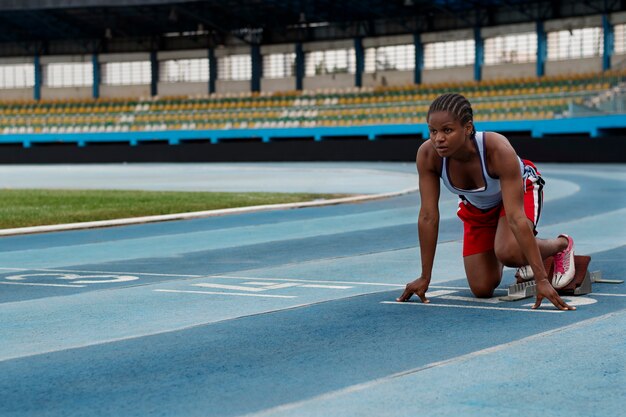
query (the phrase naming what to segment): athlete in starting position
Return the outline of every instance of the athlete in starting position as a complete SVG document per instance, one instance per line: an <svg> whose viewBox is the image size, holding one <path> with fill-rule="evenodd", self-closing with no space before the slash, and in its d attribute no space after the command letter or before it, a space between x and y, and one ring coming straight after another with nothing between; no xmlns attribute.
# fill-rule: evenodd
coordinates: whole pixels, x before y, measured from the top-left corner
<svg viewBox="0 0 626 417"><path fill-rule="evenodd" d="M418 224L422 270L421 276L407 285L403 293L396 301L408 301L414 293L425 303L429 302L425 295L430 283L438 235L440 180L453 193L459 195L460 199L457 213L464 225L463 254L464 265L470 289L476 297L491 297L502 278L503 265L526 271L524 278L535 278L537 294L533 308L538 308L545 297L560 310L575 310L564 302L555 289L565 287L574 277L574 244L572 238L563 234L548 240L536 238L536 227L541 209L543 180L532 162L520 159L506 137L494 132L476 132L473 123L473 112L469 101L460 94L444 94L435 99L426 115L431 138L418 149L417 158L421 203ZM554 255L554 273L551 286L542 260Z"/></svg>

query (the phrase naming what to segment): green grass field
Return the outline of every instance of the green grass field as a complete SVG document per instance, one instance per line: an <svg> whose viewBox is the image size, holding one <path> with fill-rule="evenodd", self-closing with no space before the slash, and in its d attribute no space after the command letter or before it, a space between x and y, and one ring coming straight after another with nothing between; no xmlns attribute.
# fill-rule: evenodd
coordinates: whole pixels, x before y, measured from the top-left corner
<svg viewBox="0 0 626 417"><path fill-rule="evenodd" d="M179 192L164 192L109 190L9 190L0 190L0 228L9 228L104 220L152 215L167 214L218 209L270 204L287 203L336 198L346 196L337 194L275 193Z"/></svg>

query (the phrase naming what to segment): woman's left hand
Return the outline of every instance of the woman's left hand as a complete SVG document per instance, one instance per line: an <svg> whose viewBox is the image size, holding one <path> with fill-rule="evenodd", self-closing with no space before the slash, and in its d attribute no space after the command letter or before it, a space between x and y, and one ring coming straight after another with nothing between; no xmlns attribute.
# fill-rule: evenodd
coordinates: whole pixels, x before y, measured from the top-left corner
<svg viewBox="0 0 626 417"><path fill-rule="evenodd" d="M564 310L576 310L576 308L567 304L558 294L547 279L537 281L536 286L536 302L532 308L537 309L541 304L543 299L546 298L550 300L554 305L557 309Z"/></svg>

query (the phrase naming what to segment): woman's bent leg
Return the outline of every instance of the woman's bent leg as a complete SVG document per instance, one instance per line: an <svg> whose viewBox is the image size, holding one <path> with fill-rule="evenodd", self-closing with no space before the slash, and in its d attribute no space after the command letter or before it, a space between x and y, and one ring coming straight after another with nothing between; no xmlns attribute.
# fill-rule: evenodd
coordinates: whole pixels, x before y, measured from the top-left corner
<svg viewBox="0 0 626 417"><path fill-rule="evenodd" d="M498 260L493 250L463 257L467 279L471 290L476 297L483 298L489 298L493 296L493 292L501 282L503 265Z"/></svg>
<svg viewBox="0 0 626 417"><path fill-rule="evenodd" d="M499 261L505 265L511 267L519 267L527 265L528 263L519 244L516 239L507 221L505 216L499 218L495 241L495 253ZM568 246L568 242L567 238L562 237L558 237L554 239L536 239L541 254L542 260L562 251ZM533 228L532 222L528 219L529 228Z"/></svg>

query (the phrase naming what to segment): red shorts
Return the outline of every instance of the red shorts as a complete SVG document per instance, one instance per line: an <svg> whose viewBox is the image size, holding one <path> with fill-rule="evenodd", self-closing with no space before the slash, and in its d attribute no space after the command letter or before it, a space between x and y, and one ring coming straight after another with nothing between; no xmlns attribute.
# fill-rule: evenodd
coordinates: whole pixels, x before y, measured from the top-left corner
<svg viewBox="0 0 626 417"><path fill-rule="evenodd" d="M499 218L505 216L505 211L502 203L490 209L484 210L477 208L465 200L460 200L457 215L464 223L463 252L463 257L468 256L488 251L493 250L496 232ZM525 185L524 202L524 208L527 218L530 219L535 227L538 223L543 201L543 192L542 190L544 182L532 162L523 160L526 167L532 167L532 169L526 169L524 176Z"/></svg>

